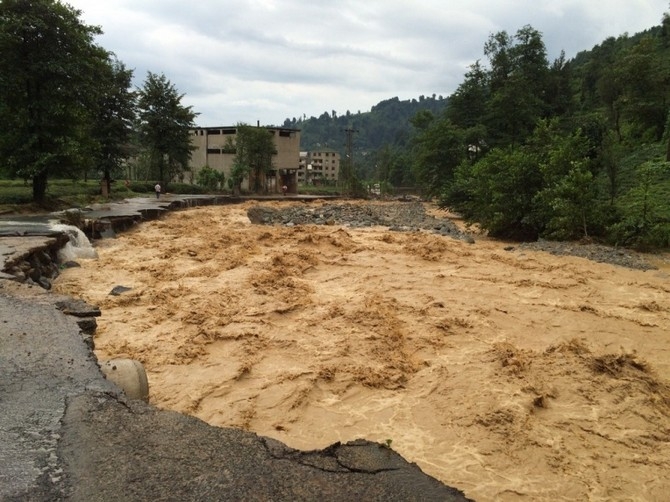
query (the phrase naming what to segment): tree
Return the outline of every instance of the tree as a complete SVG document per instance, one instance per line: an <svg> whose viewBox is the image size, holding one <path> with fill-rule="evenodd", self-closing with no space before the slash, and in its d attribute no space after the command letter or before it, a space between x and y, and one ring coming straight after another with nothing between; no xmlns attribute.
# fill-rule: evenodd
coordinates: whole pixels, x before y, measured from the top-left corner
<svg viewBox="0 0 670 502"><path fill-rule="evenodd" d="M549 70L547 90L546 93L549 116L559 116L569 114L573 107L573 102L571 84L572 73L570 64L566 61L564 51L561 51L560 56L554 61Z"/></svg>
<svg viewBox="0 0 670 502"><path fill-rule="evenodd" d="M533 218L534 206L534 198L542 185L542 177L538 164L538 157L527 149L495 148L475 164L463 163L455 170L454 183L440 201L440 206L453 208L461 213L468 222L477 222L494 237L517 239L535 239L539 234L539 230Z"/></svg>
<svg viewBox="0 0 670 502"><path fill-rule="evenodd" d="M596 199L597 195L596 186L593 182L593 176L588 167L585 159L573 163L570 170L553 185L541 191L538 195L536 201L547 213L548 218L544 222L545 228L541 235L548 238L564 240L584 237L588 238L591 225L599 223Z"/></svg>
<svg viewBox="0 0 670 502"><path fill-rule="evenodd" d="M415 114L409 121L414 127L417 131L426 131L433 123L435 119L434 115L431 111L427 110L421 110Z"/></svg>
<svg viewBox="0 0 670 502"><path fill-rule="evenodd" d="M501 31L495 34L491 34L484 47L484 54L488 57L490 65L490 87L492 92L495 92L505 85L512 73L514 64L512 52L513 38L505 31Z"/></svg>
<svg viewBox="0 0 670 502"><path fill-rule="evenodd" d="M661 43L664 48L670 48L670 12L665 12L662 19L661 30Z"/></svg>
<svg viewBox="0 0 670 502"><path fill-rule="evenodd" d="M94 141L93 159L97 166L103 173L102 179L106 189L106 193L110 194L112 177L118 175L122 167L124 161L132 155L131 139L135 117L135 93L131 91L132 70L127 70L122 62L112 59L101 67L98 91L94 104L94 111L92 120L91 137Z"/></svg>
<svg viewBox="0 0 670 502"><path fill-rule="evenodd" d="M219 189L222 187L225 180L225 176L223 172L218 171L208 166L204 166L203 168L198 171L197 178L197 184L209 190L214 191Z"/></svg>
<svg viewBox="0 0 670 502"><path fill-rule="evenodd" d="M265 179L273 167L272 158L277 153L272 134L267 128L255 127L244 124L237 124L235 166L231 176L241 183L240 175L248 177L250 190L255 193L260 193L266 190Z"/></svg>
<svg viewBox="0 0 670 502"><path fill-rule="evenodd" d="M623 218L609 228L611 237L617 244L636 247L640 249L659 248L670 246L670 214L667 203L667 195L663 191L663 185L661 181L668 178L669 166L667 162L657 161L647 161L636 168L636 185L620 199L619 204Z"/></svg>
<svg viewBox="0 0 670 502"><path fill-rule="evenodd" d="M89 105L93 101L99 73L94 70L107 62L108 53L93 43L93 37L101 33L99 28L85 25L79 21L80 11L54 0L3 0L0 4L0 120L3 125L3 133L0 137L0 158L11 176L19 176L32 181L33 198L36 203L44 203L48 177L56 175L77 175L81 170L90 121Z"/></svg>
<svg viewBox="0 0 670 502"><path fill-rule="evenodd" d="M374 177L385 186L388 184L392 166L392 155L391 148L387 145L375 153L374 157L375 169Z"/></svg>
<svg viewBox="0 0 670 502"><path fill-rule="evenodd" d="M643 136L645 132L650 131L650 140L657 141L662 140L667 115L670 110L670 79L667 75L670 71L670 65L666 58L659 57L657 41L648 36L643 38L634 47L623 56L617 67L617 77L621 83L622 92L620 107L622 111L639 129L638 136Z"/></svg>
<svg viewBox="0 0 670 502"><path fill-rule="evenodd" d="M426 123L419 121L425 128L420 129L415 141L413 170L419 182L427 195L435 196L441 193L446 185L452 181L455 169L465 157L466 148L462 131L454 126L450 120L444 117Z"/></svg>
<svg viewBox="0 0 670 502"><path fill-rule="evenodd" d="M555 126L556 122L542 121L534 133L533 144L537 152L542 179L542 186L534 198L534 217L543 237L555 239L572 239L580 237L588 237L591 230L602 226L597 186L594 182L594 174L592 170L592 163L588 156L590 147L588 138L584 136L580 129L569 135L562 134Z"/></svg>
<svg viewBox="0 0 670 502"><path fill-rule="evenodd" d="M470 67L470 71L466 73L464 82L460 84L450 99L449 106L446 110L447 117L457 126L465 130L465 138L469 149L477 158L486 147L487 130L485 125L489 111L490 98L489 81L489 76L478 61Z"/></svg>
<svg viewBox="0 0 670 502"><path fill-rule="evenodd" d="M147 78L143 86L138 92L138 112L140 140L141 146L147 149L151 160L152 174L163 186L188 169L188 163L193 149L190 139L190 131L194 126L194 120L198 113L192 112L192 107L182 105L181 101L184 95L178 93L175 87L163 74L159 75L148 72Z"/></svg>
<svg viewBox="0 0 670 502"><path fill-rule="evenodd" d="M492 135L490 145L521 145L534 128L537 120L545 116L547 109L549 74L546 50L540 33L528 25L517 31L515 36L511 37L504 31L491 36L485 47L485 53L489 58L491 66L490 88L491 96L489 109L490 113L486 126Z"/></svg>
<svg viewBox="0 0 670 502"><path fill-rule="evenodd" d="M236 156L234 159L233 164L230 175L228 179L228 184L234 195L240 195L241 191L241 185L244 179L247 174L247 167L241 163L241 159Z"/></svg>

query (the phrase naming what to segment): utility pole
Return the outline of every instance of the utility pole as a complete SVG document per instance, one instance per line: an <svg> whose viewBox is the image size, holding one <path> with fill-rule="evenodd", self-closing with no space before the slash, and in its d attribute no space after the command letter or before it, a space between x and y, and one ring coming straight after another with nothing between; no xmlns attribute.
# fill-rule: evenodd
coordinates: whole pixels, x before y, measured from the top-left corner
<svg viewBox="0 0 670 502"><path fill-rule="evenodd" d="M346 168L344 174L342 182L343 186L347 189L350 195L353 191L354 172L353 151L353 134L359 132L358 130L350 127L343 130L346 134L346 160L345 164Z"/></svg>

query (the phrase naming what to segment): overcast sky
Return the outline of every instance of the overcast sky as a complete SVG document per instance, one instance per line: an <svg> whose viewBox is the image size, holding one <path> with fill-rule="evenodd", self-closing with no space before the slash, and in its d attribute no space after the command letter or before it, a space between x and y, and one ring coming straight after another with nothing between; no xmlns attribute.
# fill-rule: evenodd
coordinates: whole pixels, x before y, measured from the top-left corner
<svg viewBox="0 0 670 502"><path fill-rule="evenodd" d="M200 127L239 124L281 125L287 117L316 116L335 110L338 114L364 112L382 100L397 96L402 100L433 94L447 96L457 88L470 64L483 57L483 47L490 34L503 30L513 33L527 24L541 32L551 61L564 50L569 59L609 37L636 33L661 23L663 13L670 9L668 0L226 0L64 0L82 13L83 23L100 26L105 33L96 42L113 53L134 72L136 85L141 86L148 72L165 75L184 96L182 102L200 114L195 121Z"/></svg>

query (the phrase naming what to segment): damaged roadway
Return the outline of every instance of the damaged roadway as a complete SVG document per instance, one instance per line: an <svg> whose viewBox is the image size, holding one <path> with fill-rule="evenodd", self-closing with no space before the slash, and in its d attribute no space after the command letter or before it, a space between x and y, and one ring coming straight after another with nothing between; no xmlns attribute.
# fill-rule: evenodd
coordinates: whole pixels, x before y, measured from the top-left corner
<svg viewBox="0 0 670 502"><path fill-rule="evenodd" d="M392 500L467 500L461 492L437 481L384 445L361 440L309 452L296 451L275 440L237 429L213 427L193 417L158 409L141 401L129 400L121 390L104 377L82 327L81 318L63 306L73 299L62 298L34 285L23 284L0 277L0 466L0 501L70 500L74 501L153 500ZM108 211L120 210L112 204Z"/></svg>

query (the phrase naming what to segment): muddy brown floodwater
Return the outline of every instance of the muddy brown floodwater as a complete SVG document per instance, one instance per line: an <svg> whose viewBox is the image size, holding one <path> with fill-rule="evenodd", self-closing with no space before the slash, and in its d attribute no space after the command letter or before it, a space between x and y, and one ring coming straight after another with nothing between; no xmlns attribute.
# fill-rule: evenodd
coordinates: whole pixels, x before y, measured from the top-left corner
<svg viewBox="0 0 670 502"><path fill-rule="evenodd" d="M359 229L336 225L264 226L250 224L246 205L203 207L169 214L117 237L97 242L98 260L81 260L82 267L66 269L55 283L54 290L83 298L103 309L94 343L99 359L126 357L141 360L148 372L153 405L193 415L213 425L237 427L272 437L298 449L315 449L359 438L386 443L427 473L479 501L508 500L667 500L670 490L670 277L667 265L655 270L634 270L571 256L556 256L478 237L475 244L426 232L393 232L383 227ZM119 284L133 289L117 297L108 293Z"/></svg>

